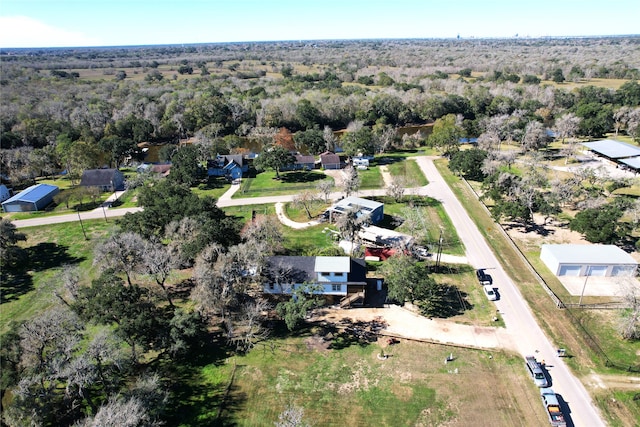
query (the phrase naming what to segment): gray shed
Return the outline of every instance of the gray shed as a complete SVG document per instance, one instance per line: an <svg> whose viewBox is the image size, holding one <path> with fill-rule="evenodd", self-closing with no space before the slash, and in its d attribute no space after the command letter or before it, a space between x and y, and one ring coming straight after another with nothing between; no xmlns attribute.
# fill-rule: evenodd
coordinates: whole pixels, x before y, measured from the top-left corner
<svg viewBox="0 0 640 427"><path fill-rule="evenodd" d="M635 276L638 264L629 254L614 245L544 244L541 248L540 258L556 276L599 276L604 277L619 276L631 277Z"/></svg>
<svg viewBox="0 0 640 427"><path fill-rule="evenodd" d="M3 210L6 212L19 212L38 211L43 209L53 201L53 197L59 192L59 188L57 186L46 184L38 184L29 187L10 198L2 203Z"/></svg>

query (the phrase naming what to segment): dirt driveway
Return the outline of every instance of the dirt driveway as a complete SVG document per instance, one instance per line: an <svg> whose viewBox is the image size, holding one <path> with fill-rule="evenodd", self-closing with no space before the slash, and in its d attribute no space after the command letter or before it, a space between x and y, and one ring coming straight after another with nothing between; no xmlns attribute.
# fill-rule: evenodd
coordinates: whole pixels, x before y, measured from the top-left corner
<svg viewBox="0 0 640 427"><path fill-rule="evenodd" d="M431 319L418 315L407 309L394 305L383 308L354 308L350 309L330 308L315 309L309 320L313 322L324 322L339 324L344 321L361 322L382 321L386 326L379 332L383 335L451 345L483 349L505 349L517 351L517 347L511 334L504 328L464 325L441 319Z"/></svg>

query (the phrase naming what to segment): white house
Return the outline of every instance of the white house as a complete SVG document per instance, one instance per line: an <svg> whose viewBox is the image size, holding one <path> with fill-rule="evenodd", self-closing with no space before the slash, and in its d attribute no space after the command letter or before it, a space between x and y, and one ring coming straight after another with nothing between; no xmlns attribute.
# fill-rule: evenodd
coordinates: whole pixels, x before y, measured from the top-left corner
<svg viewBox="0 0 640 427"><path fill-rule="evenodd" d="M345 297L352 294L364 292L366 285L366 265L363 259L355 259L345 256L274 256L267 259L267 266L265 271L267 279L262 288L265 294L291 294L294 290L303 286L311 285L317 288L316 292L328 296Z"/></svg>
<svg viewBox="0 0 640 427"><path fill-rule="evenodd" d="M555 276L594 276L609 277L613 276L624 277L632 277L636 275L638 264L629 254L614 245L588 245L566 244L546 244L541 247L540 258Z"/></svg>

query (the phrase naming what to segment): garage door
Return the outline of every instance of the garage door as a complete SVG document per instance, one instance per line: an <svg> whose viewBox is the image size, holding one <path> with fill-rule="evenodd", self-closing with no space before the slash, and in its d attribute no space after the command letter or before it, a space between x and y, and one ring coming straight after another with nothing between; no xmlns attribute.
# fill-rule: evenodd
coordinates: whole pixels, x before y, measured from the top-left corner
<svg viewBox="0 0 640 427"><path fill-rule="evenodd" d="M595 276L604 277L606 274L608 267L609 266L589 266L587 269L587 274L590 276Z"/></svg>
<svg viewBox="0 0 640 427"><path fill-rule="evenodd" d="M559 270L558 276L578 276L580 275L581 267L580 265L562 265Z"/></svg>

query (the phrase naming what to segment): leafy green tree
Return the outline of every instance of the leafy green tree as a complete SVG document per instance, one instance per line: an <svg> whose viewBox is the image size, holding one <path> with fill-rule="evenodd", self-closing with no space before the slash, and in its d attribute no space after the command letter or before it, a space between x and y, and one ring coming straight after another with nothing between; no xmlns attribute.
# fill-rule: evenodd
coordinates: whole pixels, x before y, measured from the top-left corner
<svg viewBox="0 0 640 427"><path fill-rule="evenodd" d="M172 154L171 159L172 167L169 175L169 179L179 184L184 184L190 187L194 185L200 180L204 178L205 174L203 167L199 162L200 150L196 145L191 144L178 147Z"/></svg>
<svg viewBox="0 0 640 427"><path fill-rule="evenodd" d="M487 177L483 171L483 164L488 154L486 151L474 148L468 150L458 151L452 154L449 163L449 169L457 173L461 174L467 179L481 182Z"/></svg>
<svg viewBox="0 0 640 427"><path fill-rule="evenodd" d="M552 71L551 76L551 80L555 82L556 83L561 83L565 81L566 80L564 76L563 72L561 68L557 68Z"/></svg>
<svg viewBox="0 0 640 427"><path fill-rule="evenodd" d="M298 328L303 322L308 312L314 308L319 306L323 303L321 299L317 294L317 288L311 285L304 285L294 290L291 297L288 301L278 303L276 307L276 311L281 318L283 318L288 329L292 331Z"/></svg>
<svg viewBox="0 0 640 427"><path fill-rule="evenodd" d="M315 127L319 127L322 121L321 113L317 107L313 105L310 100L305 99L301 99L298 103L295 114L296 119L301 129L307 130L312 129Z"/></svg>
<svg viewBox="0 0 640 427"><path fill-rule="evenodd" d="M593 137L595 138L604 136L608 132L612 130L614 121L612 106L609 104L604 105L597 102L579 103L575 112L576 116L580 118L579 128L579 132L581 135Z"/></svg>
<svg viewBox="0 0 640 427"><path fill-rule="evenodd" d="M627 232L623 225L619 221L623 214L623 210L619 204L614 202L597 208L592 208L586 209L576 214L575 218L570 222L570 229L582 233L589 242L596 243L614 243Z"/></svg>
<svg viewBox="0 0 640 427"><path fill-rule="evenodd" d="M121 81L125 79L126 79L127 75L125 71L123 70L118 70L115 74L115 80L117 81Z"/></svg>
<svg viewBox="0 0 640 427"><path fill-rule="evenodd" d="M189 74L189 75L193 73L193 67L188 65L180 65L178 69L178 73L183 75L184 74Z"/></svg>
<svg viewBox="0 0 640 427"><path fill-rule="evenodd" d="M297 148L302 151L305 147L310 154L316 155L321 153L325 151L326 143L325 143L323 131L316 128L314 129L309 129L295 133L293 137L296 147Z"/></svg>
<svg viewBox="0 0 640 427"><path fill-rule="evenodd" d="M26 241L26 236L24 233L18 232L16 227L10 219L6 218L0 218L0 260L5 267L11 265L22 257L23 251L17 244L21 241Z"/></svg>
<svg viewBox="0 0 640 427"><path fill-rule="evenodd" d="M117 170L118 169L126 156L133 154L137 149L136 143L129 139L124 139L115 135L102 138L99 143L101 149L110 155L111 162Z"/></svg>
<svg viewBox="0 0 640 427"><path fill-rule="evenodd" d="M152 348L163 349L166 344L165 330L167 330L163 315L151 300L149 291L135 284L126 286L113 270L105 270L98 279L93 280L91 286L79 288L76 301L72 305L73 310L84 320L106 325L115 325L115 333L128 343L131 348L132 360L137 360L139 348L145 351Z"/></svg>
<svg viewBox="0 0 640 427"><path fill-rule="evenodd" d="M373 155L375 151L375 143L371 128L363 126L356 130L352 131L348 131L343 134L340 144L345 152L348 156L355 156L360 154L367 155Z"/></svg>
<svg viewBox="0 0 640 427"><path fill-rule="evenodd" d="M456 116L452 114L449 114L435 121L432 132L427 141L428 144L438 149L443 155L449 156L459 150L459 140L462 135L462 130L456 123Z"/></svg>
<svg viewBox="0 0 640 427"><path fill-rule="evenodd" d="M615 92L615 97L618 103L624 106L635 107L640 106L640 84L636 81L630 81L625 83Z"/></svg>
<svg viewBox="0 0 640 427"><path fill-rule="evenodd" d="M258 157L254 160L254 166L259 170L273 169L276 174L276 179L280 179L279 173L281 169L287 166L295 164L295 156L287 149L281 145L273 144L264 148Z"/></svg>
<svg viewBox="0 0 640 427"><path fill-rule="evenodd" d="M401 303L408 302L415 304L425 316L448 316L454 311L451 306L452 302L446 295L454 292L439 284L429 275L426 267L417 262L411 257L404 255L396 255L386 260L382 269L388 289L388 296Z"/></svg>

